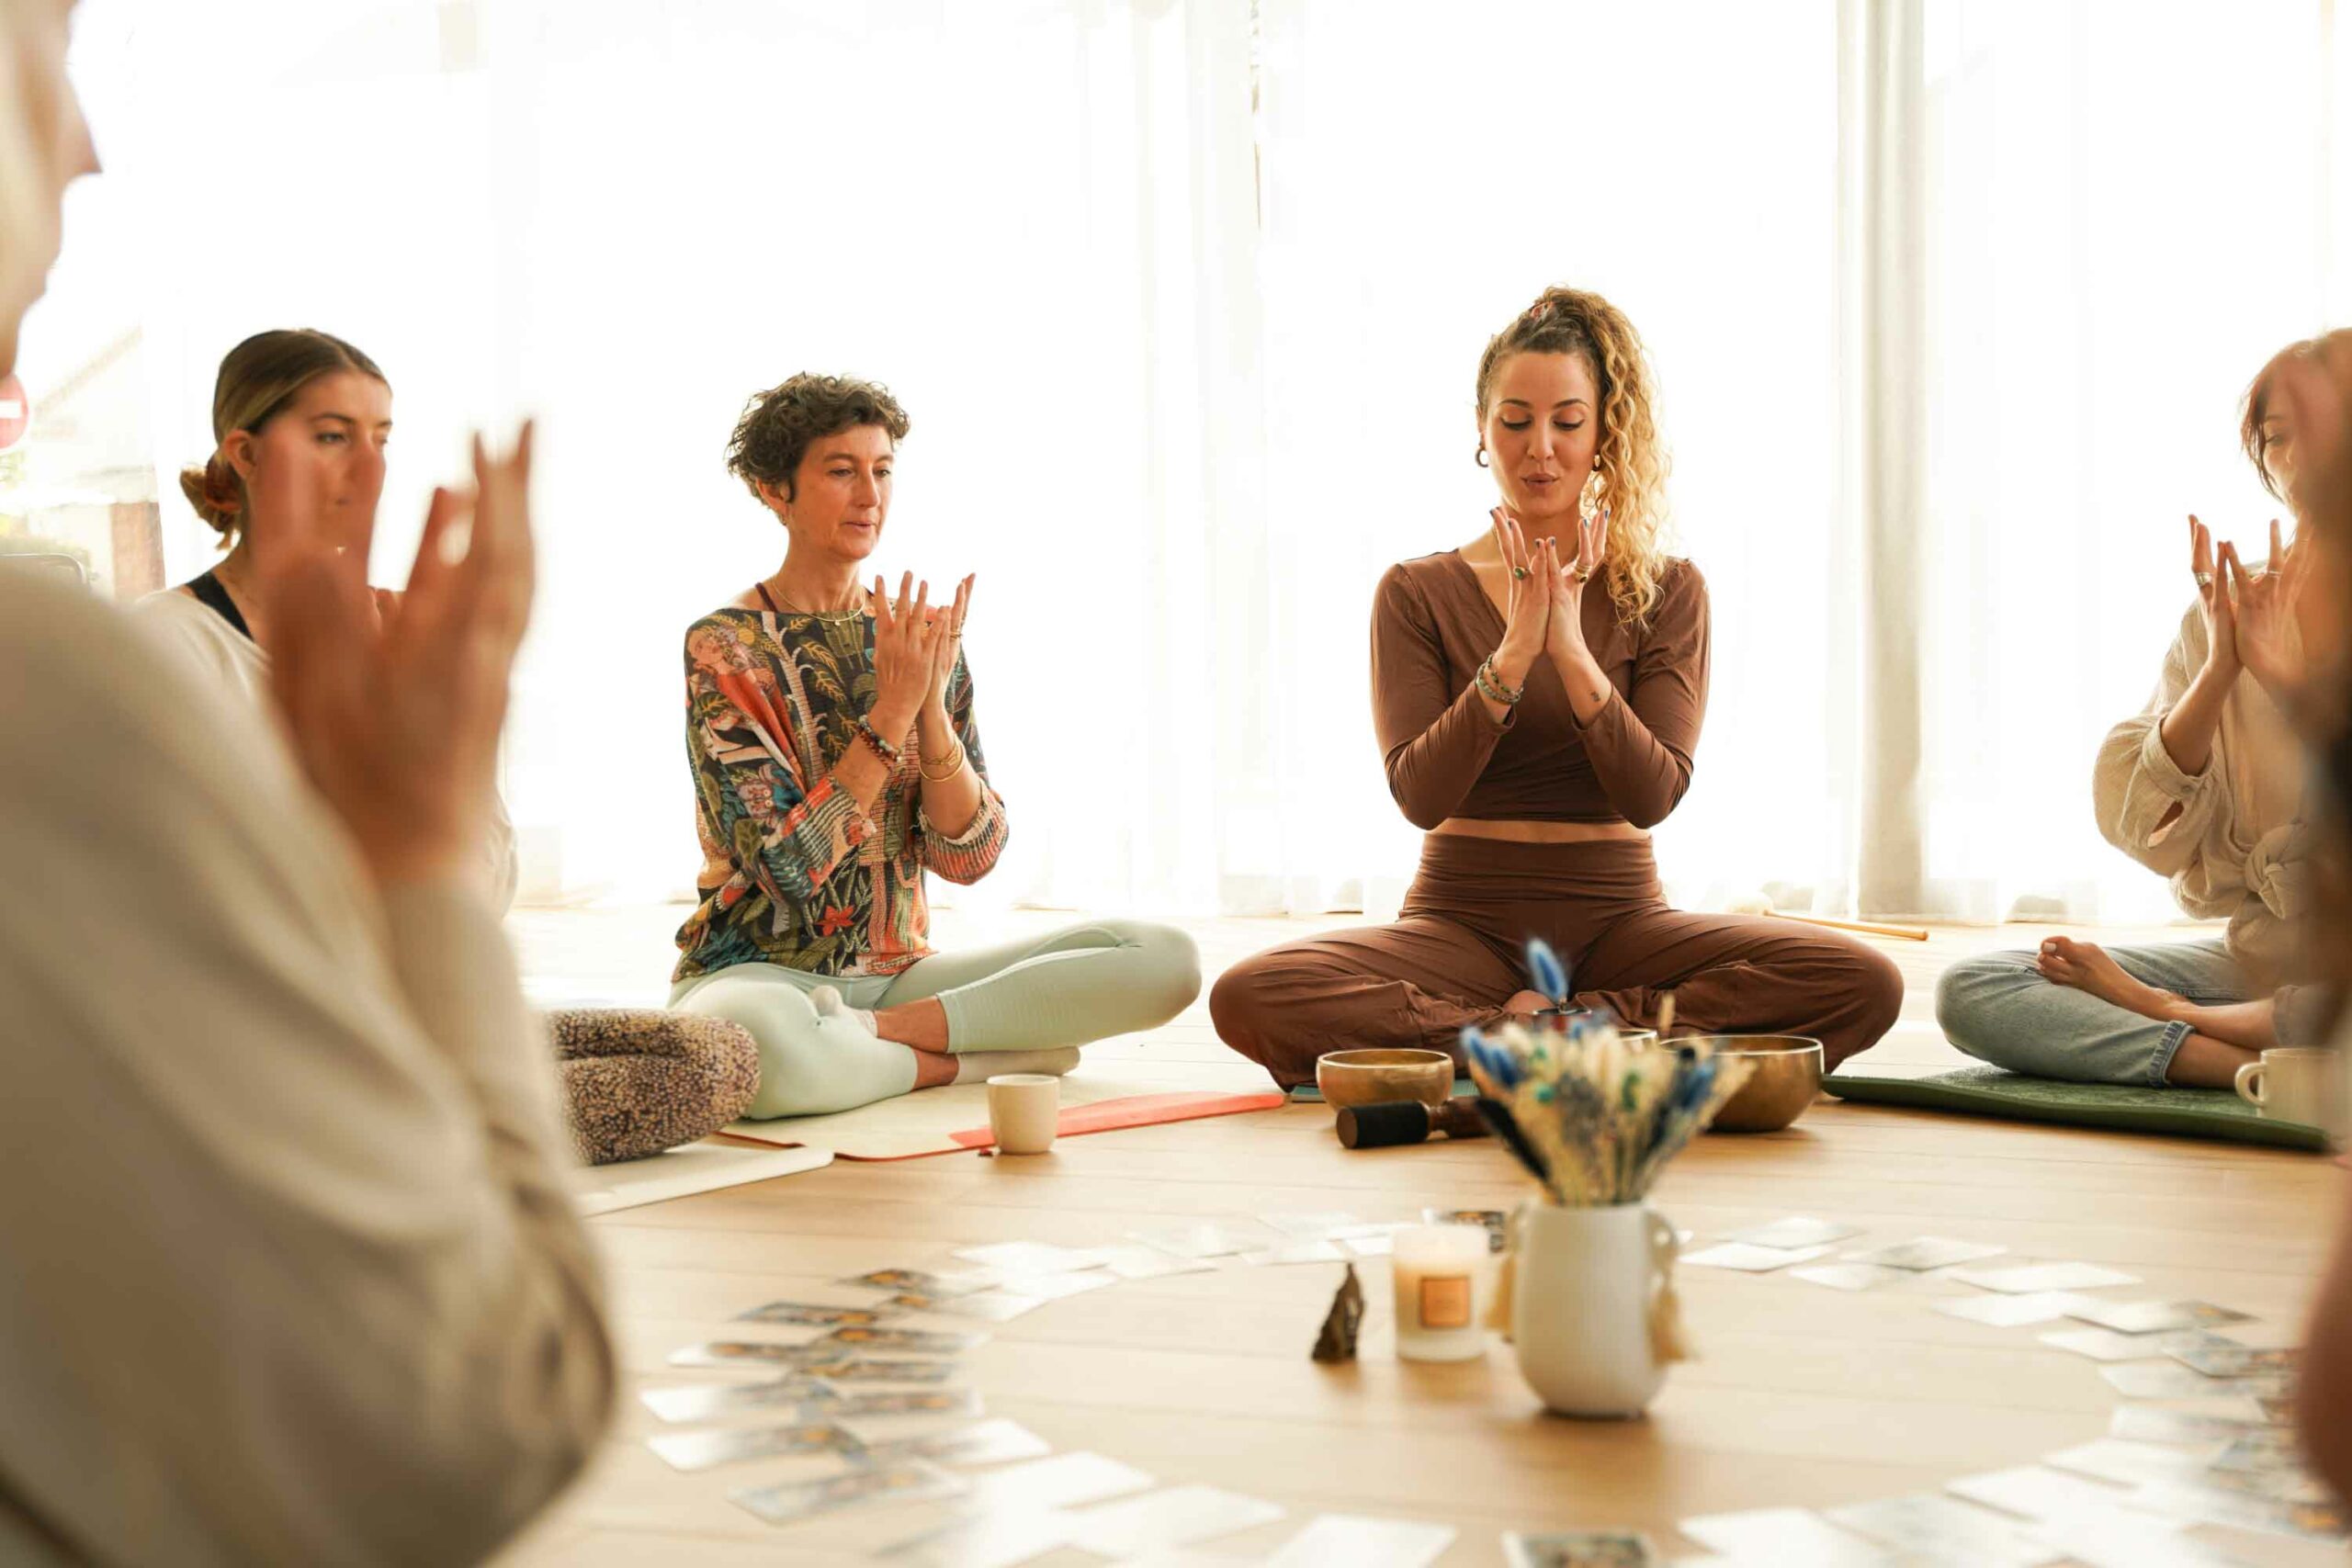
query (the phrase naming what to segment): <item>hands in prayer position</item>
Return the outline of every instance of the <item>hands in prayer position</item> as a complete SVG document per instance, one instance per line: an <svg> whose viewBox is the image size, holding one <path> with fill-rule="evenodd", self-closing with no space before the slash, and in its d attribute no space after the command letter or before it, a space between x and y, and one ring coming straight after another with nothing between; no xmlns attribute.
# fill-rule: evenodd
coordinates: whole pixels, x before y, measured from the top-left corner
<svg viewBox="0 0 2352 1568"><path fill-rule="evenodd" d="M513 662L527 624L536 581L528 502L533 429L526 422L510 457L493 460L476 438L472 493L435 490L406 592L395 598L368 587L365 542L336 549L313 525L323 499L308 479L265 488L275 536L289 542L261 587L273 622L273 678L296 755L322 797L346 826L381 884L434 880L468 863L484 828Z"/></svg>
<svg viewBox="0 0 2352 1568"><path fill-rule="evenodd" d="M2312 553L2299 536L2296 545L2281 548L2279 523L2272 520L2267 570L2259 575L2245 572L2233 544L2222 547L2222 558L2234 599L2234 640L2238 661L2285 711L2294 712L2302 693L2305 671L2303 643L2297 614L2311 568Z"/></svg>
<svg viewBox="0 0 2352 1568"><path fill-rule="evenodd" d="M1510 579L1506 632L1489 664L1494 676L1511 690L1522 688L1536 653L1548 653L1580 723L1589 720L1609 697L1608 683L1586 644L1581 623L1581 605L1589 583L1605 561L1609 513L1606 508L1578 524L1576 558L1563 566L1556 537L1545 537L1530 547L1521 522L1510 508L1499 505L1492 509L1492 536ZM1482 693L1491 713L1499 722L1509 706Z"/></svg>
<svg viewBox="0 0 2352 1568"><path fill-rule="evenodd" d="M944 678L938 670L943 644L953 644L951 625L928 604L928 581L917 586L910 573L904 573L895 606L886 594L884 580L878 576L874 582L876 699L871 716L875 728L894 744L901 741L936 694L944 693Z"/></svg>

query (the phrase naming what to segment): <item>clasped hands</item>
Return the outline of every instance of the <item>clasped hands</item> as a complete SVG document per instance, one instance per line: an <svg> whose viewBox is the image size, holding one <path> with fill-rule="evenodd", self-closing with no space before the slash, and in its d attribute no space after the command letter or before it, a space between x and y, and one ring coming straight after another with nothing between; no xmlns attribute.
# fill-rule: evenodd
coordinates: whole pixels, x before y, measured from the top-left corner
<svg viewBox="0 0 2352 1568"><path fill-rule="evenodd" d="M1582 602L1589 581L1604 561L1609 515L1607 509L1578 524L1576 557L1564 564L1556 537L1545 537L1530 546L1523 525L1509 507L1498 506L1491 513L1493 536L1510 581L1505 637L1491 660L1496 675L1512 688L1521 688L1537 654L1546 653L1564 681L1599 675L1598 668L1585 642L1581 621Z"/></svg>
<svg viewBox="0 0 2352 1568"><path fill-rule="evenodd" d="M2192 570L2209 636L2206 668L2229 680L2244 670L2284 707L2298 702L2306 676L2305 652L2296 612L2312 569L2312 551L2300 536L2294 545L2282 547L2279 522L2270 522L2268 569L2257 574L2245 570L2233 543L2223 543L2216 549L2210 531L2193 515L2188 518Z"/></svg>

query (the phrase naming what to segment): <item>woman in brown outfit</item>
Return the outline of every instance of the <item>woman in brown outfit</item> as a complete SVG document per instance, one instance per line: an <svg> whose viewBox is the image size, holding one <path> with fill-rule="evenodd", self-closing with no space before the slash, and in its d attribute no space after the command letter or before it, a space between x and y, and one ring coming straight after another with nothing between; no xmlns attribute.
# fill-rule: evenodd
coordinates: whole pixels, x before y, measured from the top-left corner
<svg viewBox="0 0 2352 1568"><path fill-rule="evenodd" d="M1374 711L1391 791L1407 818L1428 831L1419 873L1395 924L1332 932L1257 954L1227 971L1211 992L1211 1012L1222 1039L1288 1085L1311 1081L1320 1054L1354 1047L1413 1045L1459 1054L1459 1032L1550 1004L1523 987L1523 942L1543 935L1570 965L1576 1003L1650 1026L1665 992L1676 994L1678 1021L1700 1032L1788 1032L1820 1038L1830 1067L1872 1045L1896 1020L1904 985L1885 956L1851 939L1781 919L1677 912L1664 903L1647 829L1669 815L1689 785L1707 686L1708 604L1698 569L1661 549L1663 469L1648 368L1630 322L1598 295L1554 288L1487 344L1477 373L1478 457L1501 491L1491 532L1461 548L1397 564L1381 581L1371 628Z"/></svg>

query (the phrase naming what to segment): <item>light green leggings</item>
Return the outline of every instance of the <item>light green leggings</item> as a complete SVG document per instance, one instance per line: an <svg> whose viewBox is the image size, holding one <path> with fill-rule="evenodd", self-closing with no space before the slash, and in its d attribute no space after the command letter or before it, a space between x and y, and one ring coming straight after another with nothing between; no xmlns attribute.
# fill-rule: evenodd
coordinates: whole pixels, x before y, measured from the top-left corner
<svg viewBox="0 0 2352 1568"><path fill-rule="evenodd" d="M753 1119L830 1113L909 1092L916 1081L916 1055L910 1047L873 1037L851 1019L819 1016L806 994L820 984L835 986L852 1008L873 1010L936 997L945 1012L951 1051L958 1054L1073 1046L1166 1023L1196 998L1200 982L1197 953L1190 937L1169 926L1130 920L1097 920L1028 939L958 953L932 954L891 977L826 976L763 963L740 964L679 983L670 997L671 1009L741 1024L757 1042L761 1062L760 1089L745 1114Z"/></svg>

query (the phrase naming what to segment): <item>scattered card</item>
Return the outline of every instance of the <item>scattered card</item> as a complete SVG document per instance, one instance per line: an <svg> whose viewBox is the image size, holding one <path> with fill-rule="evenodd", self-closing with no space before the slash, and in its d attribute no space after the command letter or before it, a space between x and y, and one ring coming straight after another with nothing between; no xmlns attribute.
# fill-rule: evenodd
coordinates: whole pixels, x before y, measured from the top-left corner
<svg viewBox="0 0 2352 1568"><path fill-rule="evenodd" d="M1917 1493L1824 1510L1825 1516L1836 1525L1907 1554L1905 1561L1963 1564L1971 1568L2040 1568L2054 1555L2032 1541L2020 1523L2005 1516L1937 1493Z"/></svg>
<svg viewBox="0 0 2352 1568"><path fill-rule="evenodd" d="M861 1446L845 1429L829 1423L803 1423L775 1427L727 1428L657 1434L647 1439L647 1446L677 1471L695 1472L727 1463L793 1454L829 1453L847 1455L860 1452Z"/></svg>
<svg viewBox="0 0 2352 1568"><path fill-rule="evenodd" d="M1334 1240L1347 1233L1360 1233L1371 1227L1360 1216L1342 1212L1308 1212L1291 1213L1262 1213L1257 1216L1260 1221L1288 1237L1298 1240Z"/></svg>
<svg viewBox="0 0 2352 1568"><path fill-rule="evenodd" d="M1099 1266L1102 1249L1080 1249L1033 1242L1009 1242L955 1249L954 1256L996 1271L1009 1286L1014 1279L1068 1273Z"/></svg>
<svg viewBox="0 0 2352 1568"><path fill-rule="evenodd" d="M2129 1487L2192 1479L2205 1467L2200 1458L2166 1446L2108 1438L2044 1456L2043 1464Z"/></svg>
<svg viewBox="0 0 2352 1568"><path fill-rule="evenodd" d="M2202 1341L2182 1347L2167 1346L2164 1353L2206 1375L2215 1377L2239 1377L2275 1372L2291 1375L2301 1365L2301 1351L2292 1348L2256 1348L2209 1335Z"/></svg>
<svg viewBox="0 0 2352 1568"><path fill-rule="evenodd" d="M952 1270L930 1271L894 1268L876 1270L840 1281L845 1284L863 1286L895 1292L907 1292L933 1298L964 1295L1001 1284L1001 1276L991 1270Z"/></svg>
<svg viewBox="0 0 2352 1568"><path fill-rule="evenodd" d="M1815 1568L1878 1568L1897 1559L1879 1544L1834 1526L1819 1514L1802 1508L1782 1506L1682 1519L1677 1527L1681 1533L1738 1562L1803 1563Z"/></svg>
<svg viewBox="0 0 2352 1568"><path fill-rule="evenodd" d="M848 1327L837 1328L817 1342L861 1350L884 1350L927 1356L952 1356L983 1344L988 1337L980 1332L928 1331L896 1327Z"/></svg>
<svg viewBox="0 0 2352 1568"><path fill-rule="evenodd" d="M1960 1478L1946 1484L1947 1492L1996 1509L2032 1519L2080 1517L2131 1517L2132 1494L2075 1475L2038 1464Z"/></svg>
<svg viewBox="0 0 2352 1568"><path fill-rule="evenodd" d="M950 1361L853 1357L804 1363L802 1369L808 1375L836 1383L893 1383L934 1384L951 1381L958 1369ZM837 1355L841 1347L827 1347Z"/></svg>
<svg viewBox="0 0 2352 1568"><path fill-rule="evenodd" d="M1239 1255L1238 1262L1253 1266L1300 1264L1347 1260L1351 1255L1329 1240L1291 1242Z"/></svg>
<svg viewBox="0 0 2352 1568"><path fill-rule="evenodd" d="M816 1326L876 1325L898 1315L894 1311L870 1307L853 1307L776 1301L738 1314L740 1320Z"/></svg>
<svg viewBox="0 0 2352 1568"><path fill-rule="evenodd" d="M2072 1306L2084 1299L2064 1291L2021 1294L1939 1298L1930 1303L1934 1309L1948 1315L2000 1327L2013 1327L2059 1320L2066 1316Z"/></svg>
<svg viewBox="0 0 2352 1568"><path fill-rule="evenodd" d="M1724 1235L1725 1241L1792 1250L1837 1242L1860 1234L1863 1227L1806 1216L1793 1216Z"/></svg>
<svg viewBox="0 0 2352 1568"><path fill-rule="evenodd" d="M2134 1506L2197 1522L2327 1542L2340 1542L2352 1533L2352 1522L2340 1504L2313 1502L2297 1503L2188 1483L2166 1483L2143 1487L2134 1496Z"/></svg>
<svg viewBox="0 0 2352 1568"><path fill-rule="evenodd" d="M2075 1292L2139 1282L2138 1277L2085 1263L2061 1262L1994 1269L1956 1269L1946 1277L1984 1289L2015 1294Z"/></svg>
<svg viewBox="0 0 2352 1568"><path fill-rule="evenodd" d="M892 1416L978 1416L985 1411L980 1394L971 1389L872 1392L853 1393L834 1393L810 1401L805 1408L834 1420Z"/></svg>
<svg viewBox="0 0 2352 1568"><path fill-rule="evenodd" d="M673 1423L707 1418L713 1416L751 1409L797 1405L831 1395L831 1386L813 1378L795 1377L752 1383L718 1382L677 1385L641 1391L640 1401L662 1421Z"/></svg>
<svg viewBox="0 0 2352 1568"><path fill-rule="evenodd" d="M971 1483L971 1507L983 1512L1071 1508L1152 1487L1155 1479L1146 1472L1095 1452L1079 1451L1057 1454L977 1476Z"/></svg>
<svg viewBox="0 0 2352 1568"><path fill-rule="evenodd" d="M902 1504L959 1495L968 1490L967 1482L922 1461L907 1461L814 1481L789 1483L730 1494L730 1500L770 1523L782 1524L820 1514L875 1503Z"/></svg>
<svg viewBox="0 0 2352 1568"><path fill-rule="evenodd" d="M2248 1568L2244 1559L2227 1554L2182 1532L2178 1521L2152 1516L2138 1517L2104 1512L2096 1517L2054 1518L2034 1524L2032 1535L2086 1568Z"/></svg>
<svg viewBox="0 0 2352 1568"><path fill-rule="evenodd" d="M2222 1472L2250 1472L2282 1471L2300 1472L2304 1465L2301 1444L2292 1432L2267 1427L2244 1432L2231 1438L2219 1455L2211 1461L2210 1468Z"/></svg>
<svg viewBox="0 0 2352 1568"><path fill-rule="evenodd" d="M1725 1243L1682 1255L1679 1260L1683 1264L1754 1272L1769 1271L1820 1258L1832 1250L1827 1245L1792 1250L1736 1243Z"/></svg>
<svg viewBox="0 0 2352 1568"><path fill-rule="evenodd" d="M1652 1568L1658 1561L1648 1538L1627 1530L1534 1534L1509 1531L1502 1537L1506 1568Z"/></svg>
<svg viewBox="0 0 2352 1568"><path fill-rule="evenodd" d="M893 1298L901 1302L910 1299L936 1300L934 1305L921 1309L973 1317L992 1322L1006 1322L1046 1303L1044 1296L991 1289L955 1298Z"/></svg>
<svg viewBox="0 0 2352 1568"><path fill-rule="evenodd" d="M2103 1366L2099 1375L2126 1397L2150 1399L2193 1399L2208 1397L2284 1397L2290 1393L2288 1374L2269 1372L2232 1379L2211 1377L2171 1361L2145 1361Z"/></svg>
<svg viewBox="0 0 2352 1568"><path fill-rule="evenodd" d="M669 1356L669 1363L675 1366L735 1368L785 1366L803 1369L831 1352L820 1352L812 1356L808 1343L793 1345L761 1342L718 1341L684 1348Z"/></svg>
<svg viewBox="0 0 2352 1568"><path fill-rule="evenodd" d="M2196 1327L2212 1327L2250 1320L2249 1314L2206 1303L2192 1300L2122 1302L2090 1299L2068 1315L2126 1334L2141 1334Z"/></svg>
<svg viewBox="0 0 2352 1568"><path fill-rule="evenodd" d="M1076 1525L1069 1537L1069 1544L1109 1558L1133 1558L1154 1547L1186 1545L1257 1528L1282 1517L1285 1510L1272 1503L1204 1485L1183 1485L1097 1506L1073 1515Z"/></svg>
<svg viewBox="0 0 2352 1568"><path fill-rule="evenodd" d="M1791 1269L1791 1276L1830 1288L1851 1292L1860 1292L1906 1281L1916 1277L1908 1271L1867 1264L1827 1264Z"/></svg>
<svg viewBox="0 0 2352 1568"><path fill-rule="evenodd" d="M1343 1244L1356 1258L1386 1257L1394 1254L1394 1235L1385 1232L1375 1235L1345 1238Z"/></svg>
<svg viewBox="0 0 2352 1568"><path fill-rule="evenodd" d="M1843 1259L1917 1271L1922 1271L1977 1261L2007 1253L2007 1247L1926 1235L1861 1252L1847 1253Z"/></svg>
<svg viewBox="0 0 2352 1568"><path fill-rule="evenodd" d="M1215 1271L1216 1265L1204 1259L1181 1257L1170 1252L1139 1244L1125 1244L1100 1249L1102 1255L1102 1267L1125 1280L1134 1281L1192 1272Z"/></svg>
<svg viewBox="0 0 2352 1568"><path fill-rule="evenodd" d="M1498 1254L1507 1251L1510 1246L1509 1213L1501 1211L1423 1208L1422 1223L1433 1224L1461 1224L1480 1226L1488 1232L1490 1252Z"/></svg>
<svg viewBox="0 0 2352 1568"><path fill-rule="evenodd" d="M2107 1328L2090 1327L2045 1334L2038 1337L2042 1343L2100 1361L2116 1362L2146 1359L2216 1339L2201 1328L2168 1331L2142 1336L2127 1335Z"/></svg>
<svg viewBox="0 0 2352 1568"><path fill-rule="evenodd" d="M1266 1246L1266 1238L1216 1224L1204 1223L1128 1233L1132 1239L1180 1257L1193 1258L1215 1258Z"/></svg>
<svg viewBox="0 0 2352 1568"><path fill-rule="evenodd" d="M852 1432L868 1457L887 1462L900 1459L917 1459L943 1465L969 1466L993 1465L1043 1457L1053 1451L1046 1441L1014 1420L1001 1417L954 1430L870 1441Z"/></svg>
<svg viewBox="0 0 2352 1568"><path fill-rule="evenodd" d="M884 1560L915 1568L1015 1568L1068 1543L1073 1517L1052 1509L990 1513L959 1520L894 1545L879 1554Z"/></svg>
<svg viewBox="0 0 2352 1568"><path fill-rule="evenodd" d="M1426 1568L1446 1551L1457 1533L1453 1526L1359 1516L1327 1514L1319 1516L1265 1562L1264 1568Z"/></svg>
<svg viewBox="0 0 2352 1568"><path fill-rule="evenodd" d="M1008 1281L1003 1293L1045 1301L1057 1300L1116 1284L1121 1277L1106 1269L1089 1269L1038 1276L1026 1276Z"/></svg>
<svg viewBox="0 0 2352 1568"><path fill-rule="evenodd" d="M2268 1435L2272 1429L2256 1423L2223 1416L2157 1407L2127 1405L2119 1407L2110 1418L2109 1436L2132 1440L2211 1447L2214 1443L2226 1443L2249 1435Z"/></svg>

